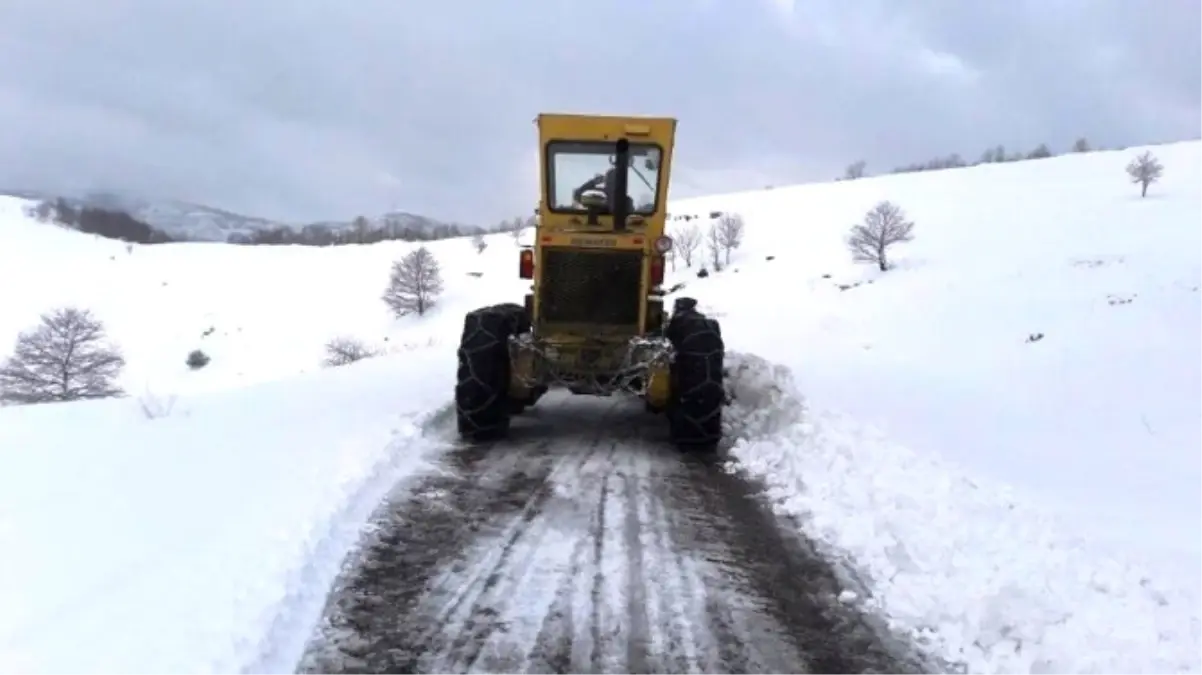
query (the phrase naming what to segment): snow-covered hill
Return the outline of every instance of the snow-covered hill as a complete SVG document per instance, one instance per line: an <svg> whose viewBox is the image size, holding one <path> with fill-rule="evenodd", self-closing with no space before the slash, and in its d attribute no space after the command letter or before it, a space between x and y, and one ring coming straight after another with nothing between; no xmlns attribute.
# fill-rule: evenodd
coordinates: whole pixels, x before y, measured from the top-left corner
<svg viewBox="0 0 1202 675"><path fill-rule="evenodd" d="M1202 444L1202 143L1153 147L1166 173L1143 200L1122 169L1139 149L676 201L672 213L741 212L747 238L728 269L704 279L678 268L674 280L724 322L737 398L728 418L736 464L770 484L772 500L845 563L865 602L938 653L977 672L1201 672L1199 635ZM465 310L522 295L513 239L496 234L481 255L464 238L427 244L443 265L447 292L429 317L393 320L380 300L390 262L415 245L400 242L318 249L189 244L132 247L31 221L19 199L0 200L0 346L54 305L71 303L92 309L126 351L128 399L0 410L0 550L0 608L0 671L289 671L339 562L379 496L446 448L455 343ZM898 248L898 267L884 274L851 263L841 238L881 199L894 200L916 223L914 241ZM322 345L336 335L357 335L392 354L336 370L321 370ZM196 347L213 356L207 368L190 372L183 360Z"/></svg>
<svg viewBox="0 0 1202 675"><path fill-rule="evenodd" d="M175 199L151 199L120 191L68 193L64 194L25 190L17 190L9 193L28 199L53 200L61 197L74 207L84 206L122 211L177 240L212 242L228 242L231 236L247 238L259 232L283 228L299 231L306 226L320 226L334 233L353 228L352 220L305 223L286 223L232 212L222 209ZM431 234L450 228L452 224L416 214L397 212L370 218L373 225L400 229L418 233ZM481 229L472 226L457 226L465 234Z"/></svg>

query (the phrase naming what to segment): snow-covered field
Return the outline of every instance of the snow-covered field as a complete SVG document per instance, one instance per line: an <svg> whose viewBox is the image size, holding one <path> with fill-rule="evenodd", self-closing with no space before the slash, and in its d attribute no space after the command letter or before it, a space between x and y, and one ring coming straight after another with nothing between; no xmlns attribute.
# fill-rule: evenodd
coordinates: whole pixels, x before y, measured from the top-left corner
<svg viewBox="0 0 1202 675"><path fill-rule="evenodd" d="M286 672L321 609L325 592L372 510L396 482L422 466L433 443L423 433L440 411L430 390L411 387L416 378L434 382L448 364L433 357L419 364L384 359L367 369L353 367L216 394L49 405L0 412L0 551L0 672Z"/></svg>
<svg viewBox="0 0 1202 675"><path fill-rule="evenodd" d="M1200 672L1202 533L1202 143L1155 146L1166 173L1143 200L1122 169L1138 149L677 201L672 213L740 212L748 233L730 268L703 280L680 268L674 279L722 321L735 368L732 453L743 469L768 481L775 503L843 560L866 602L972 672ZM131 247L30 221L20 200L0 198L0 347L49 308L68 303L92 309L127 354L126 399L0 410L0 672L288 671L356 530L382 495L445 448L455 345L464 310L522 297L515 246L506 235L494 235L481 255L465 239L431 243L447 282L441 305L428 317L393 320L380 300L391 262L413 245L394 243L322 249L186 244ZM898 268L883 274L851 263L841 240L848 227L881 199L894 200L916 222L915 241L898 248ZM352 334L390 351L388 356L329 371L320 367L325 341ZM205 369L190 371L184 357L198 347L213 357Z"/></svg>

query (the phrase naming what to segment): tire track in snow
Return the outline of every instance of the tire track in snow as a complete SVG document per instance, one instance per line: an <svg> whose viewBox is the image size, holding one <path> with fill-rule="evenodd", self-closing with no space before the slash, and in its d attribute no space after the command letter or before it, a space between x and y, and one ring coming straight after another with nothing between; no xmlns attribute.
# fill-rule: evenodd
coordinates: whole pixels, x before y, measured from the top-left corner
<svg viewBox="0 0 1202 675"><path fill-rule="evenodd" d="M757 497L757 486L724 470L717 461L692 459L684 462L687 471L674 477L670 491L676 514L703 514L701 519L689 519L677 532L693 541L693 547L705 553L717 571L712 581L727 584L726 596L737 599L724 608L733 616L742 616L741 640L728 633L729 648L739 641L751 662L746 672L793 672L770 650L758 650L755 646L773 641L767 635L786 631L803 655L807 672L923 672L930 669L918 658L912 646L890 634L882 621L854 610L838 600L843 588L836 570L795 527L782 526L775 515ZM725 513L725 518L705 518L710 513Z"/></svg>
<svg viewBox="0 0 1202 675"><path fill-rule="evenodd" d="M551 496L547 481L556 470L564 471L567 463L588 457L551 451L558 442L553 433L544 435L534 415L534 422L514 431L515 440L529 434L532 443L503 443L461 447L449 454L444 472L430 475L399 501L385 503L373 519L373 525L330 593L323 616L298 667L302 672L415 672L429 668L432 656L451 658L454 652L475 649L453 639L466 631L478 641L496 622L488 607L478 604L482 593L502 582L501 570L513 559L515 548L529 537L534 516ZM593 414L581 419L582 428L600 430L603 421ZM553 400L539 413L554 414L557 402Z"/></svg>
<svg viewBox="0 0 1202 675"><path fill-rule="evenodd" d="M474 601L463 611L466 604L460 601L450 615L442 615L432 624L440 634L452 633L455 637L440 658L432 661L429 668L434 672L462 672L472 670L509 672L524 655L513 650L508 645L525 643L519 634L530 633L535 619L542 618L550 601L546 580L551 579L562 567L553 556L542 555L545 548L563 547L562 536L555 537L552 531L557 525L556 519L544 513L545 505L556 495L557 479L566 483L575 479L600 449L600 442L595 438L584 452L559 460L539 485L518 518L509 525L499 553L491 553L492 542L483 542L484 559L493 558L493 563L472 563L487 571L487 576L477 573L461 589L465 597L470 595ZM600 497L596 500L603 520L606 486L602 483ZM535 608L538 604L541 598L543 607ZM524 598L528 603L517 603Z"/></svg>
<svg viewBox="0 0 1202 675"><path fill-rule="evenodd" d="M594 454L581 465L581 472L576 483L581 488L576 497L576 504L593 506L579 510L578 522L584 527L585 536L575 536L566 564L559 569L551 602L547 606L535 632L526 634L526 640L518 643L530 645L519 662L505 669L502 664L483 664L486 670L513 670L543 672L561 672L572 669L572 664L582 662L591 664L591 669L598 669L601 656L605 604L602 597L607 557L614 547L606 535L606 526L612 515L613 486L604 469L613 459L617 441L610 441L607 452Z"/></svg>
<svg viewBox="0 0 1202 675"><path fill-rule="evenodd" d="M456 450L448 459L448 474L432 476L405 502L386 505L377 519L377 528L330 595L325 618L299 667L305 672L906 672L921 670L872 625L838 602L838 583L833 570L799 539L782 530L755 495L755 488L714 463L684 459L667 445L662 419L645 415L623 401L547 396L545 403L516 421L511 442Z"/></svg>

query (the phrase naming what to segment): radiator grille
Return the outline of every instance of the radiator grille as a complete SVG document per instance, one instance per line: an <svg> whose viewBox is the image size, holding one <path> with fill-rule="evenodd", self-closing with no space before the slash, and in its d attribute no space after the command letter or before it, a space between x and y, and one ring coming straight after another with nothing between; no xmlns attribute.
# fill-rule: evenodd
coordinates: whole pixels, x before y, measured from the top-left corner
<svg viewBox="0 0 1202 675"><path fill-rule="evenodd" d="M639 317L642 258L642 251L602 251L570 249L544 249L542 258L540 310L541 318L544 322L617 325L637 325Z"/></svg>

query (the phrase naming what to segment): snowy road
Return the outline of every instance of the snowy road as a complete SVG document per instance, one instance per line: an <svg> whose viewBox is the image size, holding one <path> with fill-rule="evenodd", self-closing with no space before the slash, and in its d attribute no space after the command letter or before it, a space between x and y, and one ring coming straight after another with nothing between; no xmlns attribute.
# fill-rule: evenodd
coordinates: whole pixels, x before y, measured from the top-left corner
<svg viewBox="0 0 1202 675"><path fill-rule="evenodd" d="M754 488L713 463L684 458L666 445L663 420L642 413L638 402L551 395L515 423L511 440L490 446L457 449L448 457L444 474L431 476L377 512L376 529L331 593L325 615L299 667L304 672L908 672L922 668L869 621L839 603L836 576L789 528L781 528L753 496Z"/></svg>

